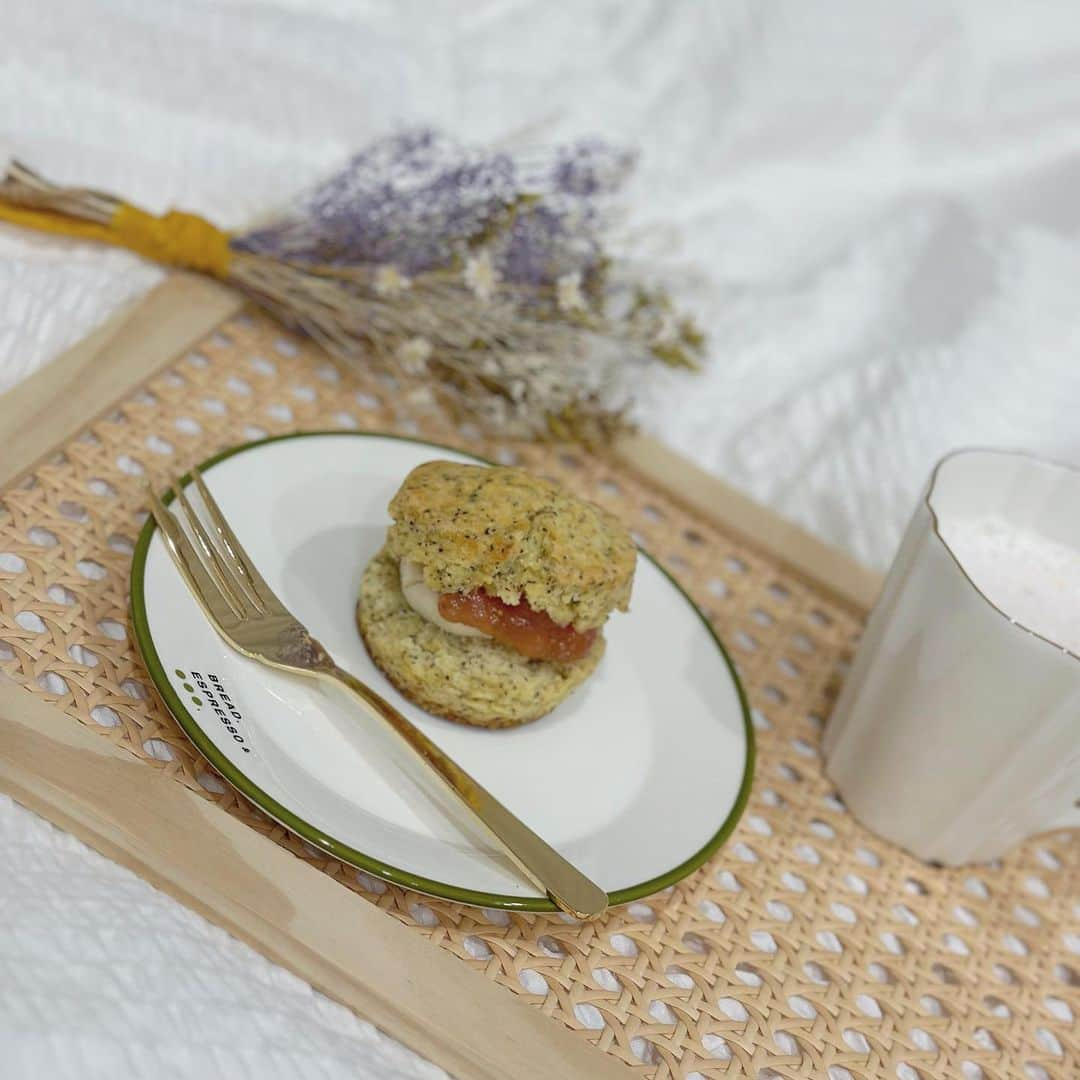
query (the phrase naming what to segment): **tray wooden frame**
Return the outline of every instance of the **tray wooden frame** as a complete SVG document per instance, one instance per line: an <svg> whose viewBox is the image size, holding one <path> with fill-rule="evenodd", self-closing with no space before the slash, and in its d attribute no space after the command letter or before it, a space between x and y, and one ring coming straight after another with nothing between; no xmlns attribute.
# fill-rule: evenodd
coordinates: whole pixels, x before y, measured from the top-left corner
<svg viewBox="0 0 1080 1080"><path fill-rule="evenodd" d="M458 1077L598 1078L630 1075L630 1070L370 905L360 903L337 883L162 774L142 767L125 752L17 686L0 684L0 790L242 939ZM0 485L8 485L134 387L242 307L241 297L204 279L178 273L0 399ZM613 448L620 466L631 468L697 512L736 531L814 585L862 612L869 608L881 579L649 438L635 435Z"/></svg>

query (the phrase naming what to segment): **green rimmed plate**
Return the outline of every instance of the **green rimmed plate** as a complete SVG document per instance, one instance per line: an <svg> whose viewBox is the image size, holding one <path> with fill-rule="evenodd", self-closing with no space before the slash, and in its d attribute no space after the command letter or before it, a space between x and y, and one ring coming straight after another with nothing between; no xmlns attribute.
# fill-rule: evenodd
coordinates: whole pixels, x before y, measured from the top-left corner
<svg viewBox="0 0 1080 1080"><path fill-rule="evenodd" d="M639 559L631 613L609 620L607 653L595 676L552 715L520 728L486 732L432 718L401 697L372 665L356 632L353 614L362 569L384 542L389 500L410 468L435 457L476 460L434 444L382 435L314 433L256 442L232 449L204 463L207 482L245 547L273 589L343 665L376 688L542 836L608 891L615 905L664 889L700 866L731 832L749 795L754 739L746 702L729 658L703 617L671 578L646 555ZM374 724L330 688L265 668L232 652L215 634L177 574L151 519L140 534L132 568L131 597L134 634L154 683L185 732L223 777L265 812L311 844L371 874L433 896L487 907L539 911L556 910L502 855L423 796L396 763Z"/></svg>

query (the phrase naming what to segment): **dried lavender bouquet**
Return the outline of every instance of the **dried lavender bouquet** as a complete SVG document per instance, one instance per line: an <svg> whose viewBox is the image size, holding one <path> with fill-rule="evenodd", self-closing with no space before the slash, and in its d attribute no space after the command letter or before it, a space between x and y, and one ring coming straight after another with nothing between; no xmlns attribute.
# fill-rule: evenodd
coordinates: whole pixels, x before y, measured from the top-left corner
<svg viewBox="0 0 1080 1080"><path fill-rule="evenodd" d="M515 155L467 148L432 130L413 130L380 139L349 161L343 169L304 195L281 219L251 233L230 235L196 215L172 211L158 218L106 192L54 185L15 161L0 180L0 220L64 235L123 245L157 261L209 273L245 292L281 321L310 335L336 356L375 366L403 380L413 405L423 398L500 435L605 441L622 425L635 371L648 362L695 368L704 340L689 318L678 315L665 292L625 280L602 246L617 192L633 165L632 155L594 139L549 151Z"/></svg>
<svg viewBox="0 0 1080 1080"><path fill-rule="evenodd" d="M286 219L232 242L236 248L329 274L306 281L303 295L289 304L296 324L336 355L359 356L432 393L452 414L504 435L604 440L622 425L636 366L656 362L693 369L703 353L703 338L690 318L677 314L666 292L621 279L602 247L616 193L633 167L633 155L597 140L520 155L470 149L426 128L384 137L353 158L344 169L302 197ZM279 308L282 298L272 269L262 281L249 279L248 290L270 308Z"/></svg>

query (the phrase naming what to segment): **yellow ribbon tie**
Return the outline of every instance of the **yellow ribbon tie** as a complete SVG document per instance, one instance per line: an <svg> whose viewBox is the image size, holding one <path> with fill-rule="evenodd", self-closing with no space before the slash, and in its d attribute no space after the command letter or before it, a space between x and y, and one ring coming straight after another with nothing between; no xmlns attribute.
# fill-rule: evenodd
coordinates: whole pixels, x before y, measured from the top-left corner
<svg viewBox="0 0 1080 1080"><path fill-rule="evenodd" d="M0 201L0 220L70 238L98 241L128 248L145 257L166 265L181 267L209 274L222 279L227 276L232 258L228 234L200 216L179 211L171 211L159 217L122 202L107 225L52 211L20 206Z"/></svg>
<svg viewBox="0 0 1080 1080"><path fill-rule="evenodd" d="M227 276L232 257L228 235L200 216L180 211L170 211L160 217L155 216L123 202L113 216L111 227L116 235L115 242L159 263L186 268L222 278Z"/></svg>

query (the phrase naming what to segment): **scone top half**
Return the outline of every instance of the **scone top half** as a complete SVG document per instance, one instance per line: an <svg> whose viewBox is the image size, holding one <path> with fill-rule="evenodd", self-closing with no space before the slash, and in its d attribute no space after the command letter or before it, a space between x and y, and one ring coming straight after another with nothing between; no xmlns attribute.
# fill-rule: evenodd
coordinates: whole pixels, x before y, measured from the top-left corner
<svg viewBox="0 0 1080 1080"><path fill-rule="evenodd" d="M571 495L554 483L519 469L466 465L438 460L420 465L408 475L389 507L393 521L387 540L392 554L419 567L425 585L437 594L467 594L478 590L509 605L525 604L534 611L545 613L555 624L584 633L599 628L614 609L628 610L636 557L635 547L625 527L605 510Z"/></svg>

